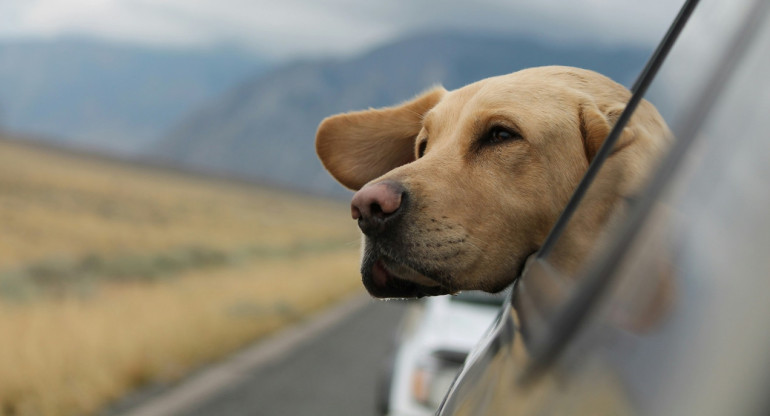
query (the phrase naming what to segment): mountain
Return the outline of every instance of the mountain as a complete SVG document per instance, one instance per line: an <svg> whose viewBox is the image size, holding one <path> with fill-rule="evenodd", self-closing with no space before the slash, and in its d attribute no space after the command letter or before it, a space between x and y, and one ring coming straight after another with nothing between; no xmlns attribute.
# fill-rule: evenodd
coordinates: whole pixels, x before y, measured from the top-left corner
<svg viewBox="0 0 770 416"><path fill-rule="evenodd" d="M163 133L183 115L264 67L263 62L257 58L235 50L219 49L189 51L125 45L73 38L49 40L7 40L0 42L0 128L42 137L60 144L103 150L131 152L144 147Z"/></svg>
<svg viewBox="0 0 770 416"><path fill-rule="evenodd" d="M314 153L314 136L317 125L324 117L339 112L394 104L409 98L427 87L439 83L450 89L490 76L508 73L527 67L554 64L570 65L597 70L629 86L643 66L650 51L636 48L611 48L594 45L555 45L530 39L459 33L433 33L412 36L361 55L342 59L297 62L272 70L243 83L215 101L187 116L159 142L146 150L153 158L219 173L250 177L308 191L339 194L343 190L323 170Z"/></svg>

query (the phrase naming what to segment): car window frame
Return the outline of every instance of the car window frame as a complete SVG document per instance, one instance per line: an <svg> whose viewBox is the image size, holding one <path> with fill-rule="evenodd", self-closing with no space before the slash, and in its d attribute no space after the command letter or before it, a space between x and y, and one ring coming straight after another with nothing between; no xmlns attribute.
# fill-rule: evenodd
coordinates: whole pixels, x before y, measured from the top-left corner
<svg viewBox="0 0 770 416"><path fill-rule="evenodd" d="M632 94L623 111L591 162L587 170L538 251L535 259L545 260L561 237L572 216L577 209L601 168L611 153L631 117L646 94L648 89L698 4L700 0L685 0L673 22L651 56L630 90Z"/></svg>
<svg viewBox="0 0 770 416"><path fill-rule="evenodd" d="M640 232L654 205L660 198L688 150L698 138L698 132L725 85L728 78L740 61L755 33L770 10L770 4L763 0L754 0L735 33L731 34L727 47L713 70L709 72L707 86L699 91L693 105L675 130L677 139L663 159L638 199L632 206L627 219L614 234L613 243L575 279L581 284L576 285L554 312L554 318L544 322L545 327L540 336L528 342L531 359L521 374L520 381L526 383L533 381L555 362L578 331L617 275L616 271L630 246ZM609 154L622 130L668 55L699 1L687 0L632 89L633 93L629 103L600 150ZM560 273L547 263L545 257L554 245L605 159L592 164L572 198L549 235L546 251L535 258L535 263L540 263L537 267L546 268L549 273ZM518 291L515 288L512 295L513 304ZM526 279L526 269L521 277Z"/></svg>

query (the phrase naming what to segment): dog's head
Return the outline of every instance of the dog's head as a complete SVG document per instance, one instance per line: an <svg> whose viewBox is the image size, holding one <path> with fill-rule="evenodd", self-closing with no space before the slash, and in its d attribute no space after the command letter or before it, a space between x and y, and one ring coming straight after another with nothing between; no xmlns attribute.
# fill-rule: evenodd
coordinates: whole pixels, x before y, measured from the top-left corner
<svg viewBox="0 0 770 416"><path fill-rule="evenodd" d="M536 252L631 95L624 87L594 72L566 67L541 67L483 80L451 92L436 87L399 106L341 114L325 119L319 127L316 140L317 153L326 168L342 184L357 191L352 200L352 215L365 235L362 270L364 285L374 297L409 297L453 293L460 290L500 291L515 279L529 254ZM589 228L606 219L608 209L632 184L657 147L647 130L665 129L665 124L652 106L645 102L643 114L635 115L612 154L618 168L609 167L603 179L606 196L590 199L597 206L591 219L580 219Z"/></svg>

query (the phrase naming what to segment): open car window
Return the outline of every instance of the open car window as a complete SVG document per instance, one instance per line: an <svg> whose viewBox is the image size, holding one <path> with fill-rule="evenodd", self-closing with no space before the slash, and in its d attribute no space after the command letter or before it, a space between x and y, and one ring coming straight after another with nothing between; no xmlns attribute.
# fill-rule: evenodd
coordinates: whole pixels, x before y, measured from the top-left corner
<svg viewBox="0 0 770 416"><path fill-rule="evenodd" d="M765 352L770 348L770 304L764 299L770 288L770 263L768 259L770 220L765 211L770 204L770 118L770 82L765 74L770 62L770 5L765 0L700 1L645 96L656 105L676 137L643 192L630 201L628 216L572 275L547 256L529 265L513 294L515 309L508 305L498 323L472 354L439 414L489 414L509 412L527 414L766 414L768 402L764 391L770 372L770 360Z"/></svg>
<svg viewBox="0 0 770 416"><path fill-rule="evenodd" d="M667 35L672 43L670 50L664 52L660 68L651 73L642 74L642 79L638 80L633 89L643 88L642 94L633 98L642 98L655 106L673 133L669 138L669 149L674 147L691 108L707 85L716 67L730 50L730 42L743 26L753 1L738 1L727 4L713 0L686 1L678 18L682 32L676 32L676 21ZM551 316L572 298L586 280L580 277L590 272L598 259L614 241L645 190L647 179L632 192L620 192L620 205L604 228L595 230L595 234L589 235L580 221L591 217L597 195L602 195L608 191L601 188L607 177L613 175L614 153L609 149L607 158L599 161L598 166L590 166L597 171L576 205L565 210L571 210L556 236L550 236L536 262L532 262L528 272L532 276L522 281L522 288L536 292L534 299L546 301L537 305L522 305L541 309L540 313ZM623 140L622 128L628 128L630 124L621 118L608 139ZM584 251L574 256L575 235L585 239L582 244ZM661 153L656 164L665 159L668 149ZM533 332L549 331L549 328L532 328ZM653 55L647 69L655 64ZM612 137L615 132L619 137Z"/></svg>
<svg viewBox="0 0 770 416"><path fill-rule="evenodd" d="M650 105L648 92L665 61L679 50L677 46L680 37L686 38L690 30L688 24L698 4L697 0L684 1L677 16L631 89L631 96L626 106L615 120L615 124L559 218L537 254L529 261L528 266L519 282L519 292L524 292L519 305L520 315L534 318L522 323L531 339L543 337L550 329L550 318L579 291L580 281L578 277L585 273L597 257L608 245L632 209L651 174L675 139L668 129L671 125L670 112L661 111L655 101ZM621 150L629 141L642 139L659 143L661 147L656 154L648 159L649 172L634 179L633 183L627 178L621 178L630 160ZM643 126L635 113L652 114L659 110L663 125L668 126L653 132L642 133L648 135L657 134L657 137L635 139L635 129ZM688 91L683 91L680 97L691 95L697 90L696 83L692 83ZM664 105L668 110L674 105ZM616 201L613 206L606 201Z"/></svg>
<svg viewBox="0 0 770 416"><path fill-rule="evenodd" d="M543 258L544 267L533 267L532 277L525 277L522 285L541 286L540 282L559 281L558 296L553 296L554 289L545 288L553 294L549 299L550 305L540 305L540 310L547 315L547 325L542 325L536 330L538 338L551 337L555 333L565 332L560 326L569 326L578 321L588 306L583 306L579 314L577 304L589 304L597 298L605 285L597 282L607 276L608 263L614 263L620 254L620 247L625 247L633 236L629 235L629 223L642 207L640 202L650 202L650 194L665 186L672 172L659 172L670 168L672 153L685 152L693 135L694 113L709 100L714 100L713 94L722 86L717 78L727 71L722 67L734 64L736 57L732 56L743 41L748 19L752 18L757 3L753 0L742 0L728 4L714 0L687 1L683 9L690 5L694 13L686 21L682 31L646 92L645 97L657 107L673 131L672 141L667 154L661 156L660 166L653 170L650 180L660 183L642 185L640 194L627 197L627 209L622 218L609 225L595 242L579 267L569 270L562 268L556 258L560 254L557 249L564 241L558 239L549 255ZM574 222L584 214L580 209L591 209L589 204L577 205L570 221ZM600 170L611 164L611 155ZM552 345L561 341L541 341ZM559 319L569 321L560 324Z"/></svg>
<svg viewBox="0 0 770 416"><path fill-rule="evenodd" d="M768 404L764 390L770 370L769 347L770 309L764 295L770 288L770 263L766 258L770 244L770 221L766 212L770 202L770 142L766 139L770 126L770 83L765 73L770 62L770 5L762 0L727 3L703 1L700 17L679 44L681 55L675 49L652 90L661 93L656 99L666 104L678 139L653 178L638 207L593 266L589 266L580 285L552 323L548 339L533 346L537 362L529 365L542 373L551 368L568 366L575 385L604 377L613 379L612 395L636 414L766 414ZM726 38L716 42L708 32L722 33ZM676 93L679 85L686 95L684 100ZM693 74L698 67L705 73Z"/></svg>

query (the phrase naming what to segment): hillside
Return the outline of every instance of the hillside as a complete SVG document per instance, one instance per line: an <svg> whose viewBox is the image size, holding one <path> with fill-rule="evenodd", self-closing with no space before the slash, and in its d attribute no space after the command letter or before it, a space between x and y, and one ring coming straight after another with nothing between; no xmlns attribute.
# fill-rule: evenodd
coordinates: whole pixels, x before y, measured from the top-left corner
<svg viewBox="0 0 770 416"><path fill-rule="evenodd" d="M407 99L429 86L440 83L450 89L490 76L508 73L526 67L555 64L570 65L597 70L627 85L631 84L647 58L649 51L631 48L607 49L594 45L554 45L523 38L516 39L457 33L434 33L414 36L360 55L344 59L297 62L256 76L209 104L189 114L158 143L148 148L146 153L153 158L206 170L260 178L283 186L316 192L343 194L343 190L323 170L314 153L313 139L316 127L324 117L337 112L388 105Z"/></svg>
<svg viewBox="0 0 770 416"><path fill-rule="evenodd" d="M0 416L59 416L92 414L138 387L171 383L197 367L229 353L256 339L361 289L358 271L358 231L343 203L199 176L193 177L175 172L0 139L0 340Z"/></svg>
<svg viewBox="0 0 770 416"><path fill-rule="evenodd" d="M178 249L199 249L231 254L241 251L273 251L300 247L304 244L319 245L358 240L355 222L350 221L346 204L258 186L199 175L191 176L185 173L52 148L23 141L7 140L0 137L0 236L0 272L25 265L52 261L73 262L92 257L111 258L118 256L170 253Z"/></svg>
<svg viewBox="0 0 770 416"><path fill-rule="evenodd" d="M49 40L3 40L0 44L0 128L46 138L63 144L122 152L132 152L155 139L180 117L218 95L237 82L258 72L265 64L258 59L235 50L186 51L126 45L73 38Z"/></svg>

